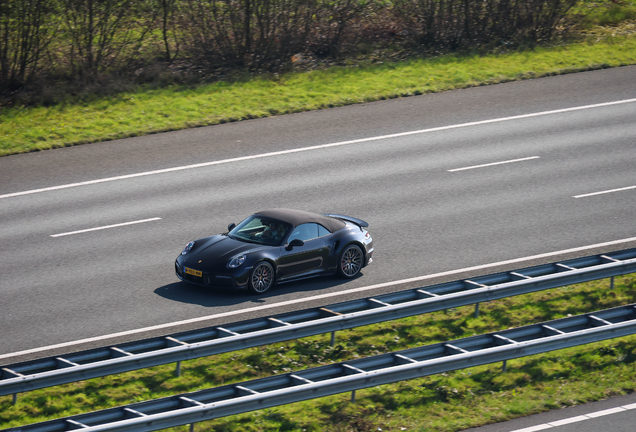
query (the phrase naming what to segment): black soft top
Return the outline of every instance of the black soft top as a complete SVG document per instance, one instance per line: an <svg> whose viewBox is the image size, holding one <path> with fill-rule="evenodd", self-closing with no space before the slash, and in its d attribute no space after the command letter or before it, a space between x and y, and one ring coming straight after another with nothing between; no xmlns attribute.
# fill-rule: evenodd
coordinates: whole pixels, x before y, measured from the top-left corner
<svg viewBox="0 0 636 432"><path fill-rule="evenodd" d="M304 223L317 223L327 228L330 232L334 232L344 228L346 224L341 220L309 212L298 210L281 208L258 211L256 214L289 223L295 227Z"/></svg>

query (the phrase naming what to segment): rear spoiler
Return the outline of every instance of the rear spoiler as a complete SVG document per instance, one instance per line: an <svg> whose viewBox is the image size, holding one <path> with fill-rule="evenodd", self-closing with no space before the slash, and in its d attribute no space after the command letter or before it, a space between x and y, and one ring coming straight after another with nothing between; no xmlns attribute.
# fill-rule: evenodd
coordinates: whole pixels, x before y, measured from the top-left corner
<svg viewBox="0 0 636 432"><path fill-rule="evenodd" d="M369 224L363 220L352 217L342 215L334 214L324 214L324 216L332 217L335 218L350 222L355 224L362 228L365 228L369 226Z"/></svg>

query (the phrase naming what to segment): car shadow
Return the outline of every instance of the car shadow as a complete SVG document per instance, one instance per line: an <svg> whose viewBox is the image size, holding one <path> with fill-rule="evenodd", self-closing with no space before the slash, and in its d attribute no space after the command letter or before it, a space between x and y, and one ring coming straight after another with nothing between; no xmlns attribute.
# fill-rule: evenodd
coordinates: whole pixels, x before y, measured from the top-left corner
<svg viewBox="0 0 636 432"><path fill-rule="evenodd" d="M243 303L254 304L265 303L266 299L297 292L307 293L342 286L354 281L363 276L362 272L352 279L343 279L333 275L322 276L303 280L278 284L269 292L263 295L252 295L245 289L211 288L195 285L182 281L178 281L155 289L154 293L168 300L182 303L195 304L205 307L229 306Z"/></svg>
<svg viewBox="0 0 636 432"><path fill-rule="evenodd" d="M235 290L219 288L209 288L191 284L181 281L176 282L156 288L154 293L168 300L182 303L195 304L205 307L211 307L228 306L246 302L251 300L246 290Z"/></svg>

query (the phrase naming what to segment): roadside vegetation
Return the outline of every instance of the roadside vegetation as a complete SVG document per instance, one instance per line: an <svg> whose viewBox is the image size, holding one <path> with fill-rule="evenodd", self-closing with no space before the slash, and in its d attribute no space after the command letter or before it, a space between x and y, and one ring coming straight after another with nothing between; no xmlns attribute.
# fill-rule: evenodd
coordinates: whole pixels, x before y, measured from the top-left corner
<svg viewBox="0 0 636 432"><path fill-rule="evenodd" d="M396 431L425 431L450 432L633 392L636 388L636 335L508 361L506 373L500 363L482 366L356 391L356 403L351 403L348 393L233 416L196 424L195 431L235 432L252 431L330 431L337 432ZM17 405L12 405L12 396L0 397L0 428L14 427L91 411L299 370L351 359L441 342L628 304L636 302L636 274L616 278L613 291L607 279L483 303L478 318L473 317L473 308L469 306L338 332L335 346L331 346L328 334L182 362L182 375L176 378L173 364L19 394ZM169 430L184 431L186 426Z"/></svg>
<svg viewBox="0 0 636 432"><path fill-rule="evenodd" d="M94 46L70 32L71 19L85 19L85 6L94 0L38 0L29 3L74 7L49 16L58 25L39 37L39 50L31 58L17 51L14 57L8 55L9 42L0 41L0 89L4 94L0 108L0 156L269 116L496 83L636 63L636 0L609 2L562 0L545 0L545 9L537 8L528 0L524 11L506 10L507 1L496 0L474 3L499 8L499 20L482 20L487 11L474 9L466 19L456 7L450 14L458 20L458 27L448 27L447 16L431 8L437 3L421 0L386 2L367 1L309 2L321 18L305 30L301 45L284 44L273 29L269 35L277 40L275 50L259 51L265 42L259 19L245 25L245 14L224 18L227 28L214 27L214 33L196 36L214 16L195 9L215 2L199 0L134 2L109 0L104 5L152 8L145 21L106 21L121 39L95 36L103 45ZM231 34L235 34L234 45L219 44ZM334 19L331 8L339 7L338 21ZM0 21L0 33L12 30ZM238 37L246 27L252 31L242 39ZM237 16L243 17L243 25L235 28ZM251 0L242 0L238 4L248 8ZM517 27L504 26L502 22L517 22ZM295 39L301 37L288 32L285 37ZM188 33L184 27L189 24L195 27ZM267 52L260 57L248 53ZM10 0L13 5L27 0ZM141 15L143 9L130 10Z"/></svg>

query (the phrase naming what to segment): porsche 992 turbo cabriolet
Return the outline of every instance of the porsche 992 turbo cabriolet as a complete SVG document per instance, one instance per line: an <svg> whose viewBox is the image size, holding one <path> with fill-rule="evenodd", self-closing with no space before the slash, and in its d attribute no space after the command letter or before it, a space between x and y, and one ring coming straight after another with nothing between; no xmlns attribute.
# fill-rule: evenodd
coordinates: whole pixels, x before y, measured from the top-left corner
<svg viewBox="0 0 636 432"><path fill-rule="evenodd" d="M272 288L274 284L326 274L337 274L344 278L353 278L366 266L372 262L373 242L365 221L347 216L331 214L322 215L303 211L287 209L272 209L253 214L237 225L231 223L228 227L229 232L189 242L175 261L176 276L186 282L212 287L247 288L251 293L262 294Z"/></svg>

